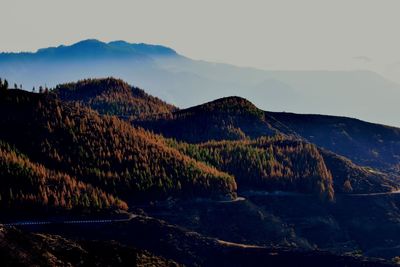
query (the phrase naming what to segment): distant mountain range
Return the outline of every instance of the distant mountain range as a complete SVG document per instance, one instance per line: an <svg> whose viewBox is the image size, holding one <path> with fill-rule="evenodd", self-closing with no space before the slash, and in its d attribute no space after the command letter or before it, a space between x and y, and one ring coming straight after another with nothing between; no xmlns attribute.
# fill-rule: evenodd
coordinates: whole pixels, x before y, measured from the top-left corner
<svg viewBox="0 0 400 267"><path fill-rule="evenodd" d="M14 62L22 60L34 60L32 61L49 60L55 61L60 60L67 60L98 59L107 58L112 59L120 57L123 58L130 57L135 58L153 56L172 56L177 55L175 51L166 47L157 45L141 44L132 44L122 41L115 41L106 43L93 39L88 39L69 46L61 45L57 47L52 47L40 49L35 53L24 52L18 53L2 53L2 61L7 62Z"/></svg>
<svg viewBox="0 0 400 267"><path fill-rule="evenodd" d="M149 93L181 108L188 107L229 95L237 95L248 99L264 110L343 115L400 127L398 98L400 100L400 86L375 73L368 71L265 71L252 68L236 67L232 65L193 60L177 53L173 49L163 46L143 44L133 44L122 41L117 41L106 43L96 40L85 40L69 46L62 46L40 49L34 53L0 53L0 76L8 78L11 84L21 84L30 90L33 86L46 85L53 88L57 84L90 77L105 77L112 76L122 78L130 83L147 89Z"/></svg>

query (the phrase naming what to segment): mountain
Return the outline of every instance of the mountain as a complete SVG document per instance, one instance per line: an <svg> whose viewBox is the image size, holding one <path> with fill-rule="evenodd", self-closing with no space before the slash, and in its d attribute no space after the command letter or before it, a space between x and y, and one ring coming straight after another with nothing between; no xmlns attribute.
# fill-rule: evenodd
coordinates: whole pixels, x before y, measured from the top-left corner
<svg viewBox="0 0 400 267"><path fill-rule="evenodd" d="M119 80L110 78L97 80L88 80L58 86L52 93L36 94L11 89L4 93L0 110L3 114L0 123L5 130L0 135L0 139L14 145L33 161L53 170L57 170L124 200L146 200L174 196L218 196L234 194L237 182L241 191L248 189L275 191L280 190L315 194L324 199L334 200L334 192L344 192L345 183L354 193L385 192L392 190L398 186L389 175L377 172L373 174L365 169L354 164L348 164L346 159L324 156L317 147L302 140L296 133L243 98L228 97L188 109L171 111L173 107ZM105 114L115 114L149 130L183 141L194 142L209 142L198 145L174 142L132 126L114 117L98 115L91 107ZM96 105L94 100L104 97L103 105ZM326 165L324 157L331 160ZM210 142L210 140L221 140L221 142Z"/></svg>
<svg viewBox="0 0 400 267"><path fill-rule="evenodd" d="M70 61L71 60L82 59L86 60L91 59L104 59L109 58L109 59L129 57L134 58L141 57L145 57L149 55L166 56L172 56L177 55L175 51L167 47L156 45L142 44L131 44L124 41L116 41L105 43L95 39L87 39L69 46L61 45L57 47L52 47L39 49L36 53L30 53L26 52L18 53L1 53L1 60L9 63L14 62L18 62L21 58L27 61L30 60L38 61L45 60L55 61L64 60Z"/></svg>
<svg viewBox="0 0 400 267"><path fill-rule="evenodd" d="M343 117L316 115L308 115L288 113L267 112L266 116L278 121L286 127L282 129L290 128L294 132L311 142L336 153L345 156L358 164L383 169L391 169L396 172L399 170L400 156L400 128L391 127L383 125L370 123L355 119Z"/></svg>
<svg viewBox="0 0 400 267"><path fill-rule="evenodd" d="M23 84L25 89L40 85L53 87L58 84L86 78L119 77L142 88L147 88L149 93L165 100L181 108L185 108L230 95L237 95L248 99L263 109L275 111L288 111L300 113L313 113L337 115L360 118L369 121L391 125L400 126L400 122L397 115L400 111L396 101L400 96L400 86L373 72L360 70L354 71L268 71L190 59L167 47L147 44L132 44L122 41L105 43L97 40L85 40L74 44L40 49L36 52L12 53L0 53L0 76L9 78L11 84Z"/></svg>
<svg viewBox="0 0 400 267"><path fill-rule="evenodd" d="M261 139L253 143L249 142L224 142L195 147L184 144L174 145L180 151L190 157L233 175L241 190L248 188L256 188L260 190L282 190L312 193L331 200L334 198L331 172L338 176L334 169L327 168L321 155L315 147L307 143L288 140L284 138L275 140ZM173 112L159 112L166 104L160 101L153 105L147 103L153 103L153 98L148 96L126 106L132 109L147 105L148 111L135 118L127 116L122 116L137 125L164 135L189 142L206 142L210 140L244 140L283 133L283 126L276 121L266 118L265 113L245 99L237 97L222 98L206 104L183 110L177 110ZM114 93L114 97L107 97L108 103L114 99L129 99L131 93L128 85L119 80L111 79L102 79L98 80L88 80L72 84L71 88L81 88L76 90L72 89L61 89L70 87L63 85L59 86L54 90L55 94L63 100L77 104L83 103L88 106L106 113L109 109L100 108L91 101L104 93L105 87L110 92ZM353 182L354 192L368 192L389 191L396 187L395 183L382 175L376 175L378 182L369 186L359 187L357 182ZM345 173L347 177L356 179L360 169L352 168L353 173L349 171ZM343 182L336 181L338 192L341 192L345 179L340 177ZM287 129L287 134L293 134L291 130ZM123 98L118 96L128 92ZM116 102L117 107L125 107ZM273 128L272 124L278 125ZM199 155L210 155L205 157Z"/></svg>
<svg viewBox="0 0 400 267"><path fill-rule="evenodd" d="M238 140L248 138L254 138L273 135L280 132L267 122L263 112L247 100L239 97L226 97L201 105L177 111L170 114L162 114L158 116L136 120L133 123L142 127L161 133L165 136L174 138L192 143L203 142L210 140Z"/></svg>
<svg viewBox="0 0 400 267"><path fill-rule="evenodd" d="M253 163L261 165L260 173L255 169L248 173L249 169L242 165L246 171L232 172L230 167L218 162L210 162L186 151L179 151L170 141L139 128L135 128L113 116L101 116L96 112L73 101L62 102L52 93L37 94L16 90L8 90L2 95L0 111L3 115L0 119L0 126L5 130L0 133L0 139L12 144L34 161L44 165L48 168L66 173L94 186L125 201L160 199L170 197L188 197L195 196L220 197L226 195L234 195L237 188L236 181L246 181L240 184L246 187L274 190L282 189L310 193L332 200L334 194L331 184L331 177L315 147L287 143L280 147L276 144L261 141L253 146L259 145L266 149L273 145L276 153L269 156L277 158L268 160L268 154L264 154L249 144L240 145L235 156L248 158L246 162L251 163L253 154L262 161ZM252 105L246 110L242 110L238 115L250 113L257 118L260 114ZM237 110L235 105L231 107L227 106L224 115ZM292 180L291 173L300 179ZM292 168L284 166L291 161ZM262 172L261 179L256 178ZM229 174L219 170L227 170ZM227 154L225 150L220 154Z"/></svg>
<svg viewBox="0 0 400 267"><path fill-rule="evenodd" d="M194 107L180 110L164 115L135 120L132 123L168 137L191 143L200 143L212 140L239 140L243 142L233 142L234 147L240 144L246 147L249 145L247 140L268 136L273 136L277 134L311 143L348 158L341 157L325 151L322 155L329 163L328 168L336 179L336 190L342 193L344 181L358 179L352 183L354 192L386 191L396 187L397 175L392 176L355 165L368 166L380 169L386 172L396 173L398 168L398 159L400 151L400 129L377 124L373 124L353 119L341 117L314 115L304 115L285 113L264 112L247 100L239 97L227 97ZM204 149L208 145L200 144L198 149ZM262 164L263 168L267 168L267 164Z"/></svg>
<svg viewBox="0 0 400 267"><path fill-rule="evenodd" d="M43 165L48 169L60 171L74 177L80 181L90 184L108 193L113 194L125 200L147 200L165 198L171 196L189 197L194 196L212 196L219 197L227 195L233 195L236 189L236 184L233 177L214 168L193 159L168 146L162 138L141 129L137 129L115 117L101 116L93 110L83 107L76 103L64 103L56 99L50 94L36 94L18 90L9 90L0 94L0 126L2 130L0 134L0 139L12 145L27 156L32 161Z"/></svg>
<svg viewBox="0 0 400 267"><path fill-rule="evenodd" d="M71 84L71 86L61 85L54 90L55 94L62 99L74 103L83 104L104 113L110 112L110 101L118 107L129 107L129 110L147 110L135 116L119 116L136 125L174 139L191 143L207 142L211 140L240 140L244 142L222 142L218 145L212 143L198 146L190 146L180 151L191 157L234 175L241 189L250 186L254 188L293 190L303 192L312 192L333 197L333 191L350 193L385 192L397 188L396 175L389 175L358 166L347 159L328 152L323 155L305 142L312 142L323 147L327 146L323 143L311 140L295 127L291 127L283 113L264 112L246 99L238 97L227 97L187 109L179 110L167 109L171 106L144 93L129 104L123 104L132 98L129 86L121 81L109 78L110 79L88 80ZM311 174L315 174L321 183L307 187L307 179L301 180L299 184L293 183L285 184L285 179L291 180L296 172L296 177L309 177L310 181L314 181ZM283 146L278 142L261 140L250 143L246 140L281 134ZM92 101L111 91L114 97L105 97L107 109L101 108ZM345 155L362 166L367 164L360 162L350 154L330 145L329 149L336 153ZM318 164L305 166L306 162L294 157L294 151L299 151L299 156L317 160ZM371 131L377 134L388 127L361 122L371 127ZM333 123L318 127L319 120L315 120L316 129L327 130L335 127ZM307 116L293 114L293 116L304 116L297 120L293 119L300 125L307 123ZM351 144L356 144L362 136L355 135ZM383 170L392 172L393 166L387 165ZM331 136L331 132L322 132L320 137L327 136ZM335 117L337 121L344 120L352 121L352 119ZM198 155L210 155L211 148L215 158ZM237 157L221 160L225 157L218 154ZM350 147L349 153L354 149L350 143L343 147ZM178 149L187 146L183 143L176 146ZM304 140L301 143L290 141L294 139ZM377 164L369 164L376 168L383 167ZM232 166L224 165L225 161L231 162ZM330 165L326 167L324 157ZM249 170L247 166L257 164ZM371 156L368 153L364 153L366 158ZM317 171L309 172L313 167ZM335 177L333 184L331 174ZM276 149L275 153L269 146ZM287 145L291 150L285 150ZM367 146L364 150L372 149ZM217 147L223 149L218 152ZM357 156L362 156L361 151ZM72 88L81 88L76 90Z"/></svg>
<svg viewBox="0 0 400 267"><path fill-rule="evenodd" d="M132 122L133 123L170 137L193 143L204 142L208 140L238 140L273 135L278 133L303 139L341 155L345 156L360 165L389 170L397 172L400 158L400 128L370 123L355 119L345 117L272 112L266 112L259 109L253 104L247 100L239 97L227 97L191 108L179 110L167 115L141 119ZM177 127L185 124L185 128Z"/></svg>
<svg viewBox="0 0 400 267"><path fill-rule="evenodd" d="M122 80L111 78L105 79L90 79L84 80L74 83L70 83L58 85L56 87L52 92L56 94L58 98L64 101L74 101L87 106L103 115L115 115L122 118L141 117L152 115L168 113L177 109L177 108L153 96L149 95L139 88L130 86Z"/></svg>
<svg viewBox="0 0 400 267"><path fill-rule="evenodd" d="M0 203L2 210L0 222L10 222L0 228L0 253L10 264L91 265L95 262L111 265L130 263L140 265L237 266L258 265L289 266L297 265L314 266L391 266L389 262L361 257L374 256L398 262L400 229L399 216L400 198L398 180L392 163L376 168L363 166L351 158L350 148L338 154L334 144L348 136L351 144L364 146L356 156L374 160L366 151L377 145L371 141L379 137L393 158L396 154L396 128L362 122L347 118L266 112L242 97L226 97L186 109L178 109L116 78L83 80L58 86L53 90L34 93L21 90L0 88ZM13 224L32 233L14 230ZM369 141L361 142L364 130ZM312 141L314 131L320 143ZM130 215L121 221L121 215ZM48 223L42 225L41 218Z"/></svg>

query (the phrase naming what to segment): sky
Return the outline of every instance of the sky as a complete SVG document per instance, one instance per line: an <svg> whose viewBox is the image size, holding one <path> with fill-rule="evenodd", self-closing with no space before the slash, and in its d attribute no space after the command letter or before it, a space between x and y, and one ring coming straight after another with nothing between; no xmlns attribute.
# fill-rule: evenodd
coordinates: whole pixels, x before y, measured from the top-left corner
<svg viewBox="0 0 400 267"><path fill-rule="evenodd" d="M238 1L234 0L147 0L143 1L125 0L0 0L1 13L0 18L0 51L34 51L39 48L73 43L83 39L94 38L104 41L121 40L167 45L179 53L192 58L271 70L345 70L364 69L374 71L400 84L400 35L397 28L400 23L400 1L395 0L259 0Z"/></svg>

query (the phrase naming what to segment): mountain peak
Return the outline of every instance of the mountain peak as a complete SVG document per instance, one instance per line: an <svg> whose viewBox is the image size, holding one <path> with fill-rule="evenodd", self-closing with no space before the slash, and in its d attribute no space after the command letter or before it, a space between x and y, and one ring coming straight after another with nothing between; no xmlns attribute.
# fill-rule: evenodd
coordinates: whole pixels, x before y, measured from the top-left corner
<svg viewBox="0 0 400 267"><path fill-rule="evenodd" d="M109 59L120 58L158 56L176 56L178 55L176 51L166 46L141 43L130 43L123 40L119 40L108 42L104 42L97 39L86 39L70 45L61 45L53 47L42 48L33 53L29 52L13 53L0 53L3 58L0 58L3 61L17 58L27 56L31 59L33 58L38 59L50 59L54 60L61 59L80 59L89 58L94 59L111 58Z"/></svg>
<svg viewBox="0 0 400 267"><path fill-rule="evenodd" d="M114 41L108 42L108 45L115 46L124 47L128 47L132 45L132 44L123 40L116 40Z"/></svg>
<svg viewBox="0 0 400 267"><path fill-rule="evenodd" d="M69 47L81 48L90 47L103 47L107 45L107 44L103 42L96 39L86 39L73 44L69 46ZM62 46L64 47L68 47L68 46Z"/></svg>
<svg viewBox="0 0 400 267"><path fill-rule="evenodd" d="M121 40L112 41L107 43L96 39L86 39L73 44L69 46L60 46L55 49L67 49L82 50L88 53L87 49L95 49L96 53L116 54L131 55L176 55L177 53L173 49L161 45L157 45L142 43L131 43Z"/></svg>
<svg viewBox="0 0 400 267"><path fill-rule="evenodd" d="M255 107L255 105L251 102L245 98L238 96L230 96L226 97L220 98L210 102L208 103L217 103L221 104L228 103L235 105L238 105L243 106L241 105L247 106L251 106Z"/></svg>
<svg viewBox="0 0 400 267"><path fill-rule="evenodd" d="M97 49L95 48L105 49L107 45L107 44L96 39L87 39L75 43L71 45L60 45L56 47L52 47L42 48L37 50L36 54L47 54L51 53L58 54L65 53L66 51L70 52L72 51L76 52L84 50L86 51L89 49Z"/></svg>
<svg viewBox="0 0 400 267"><path fill-rule="evenodd" d="M238 96L230 96L222 98L191 108L187 109L187 111L199 111L217 113L224 113L240 115L254 115L258 117L262 117L264 113L253 104L253 103L246 99Z"/></svg>
<svg viewBox="0 0 400 267"><path fill-rule="evenodd" d="M92 98L97 97L105 93L116 92L125 94L130 92L131 88L129 84L120 79L118 79L111 77L106 78L96 79L86 79L74 82L58 85L54 91L56 93L63 97L72 98L71 100L78 100L78 99L86 101Z"/></svg>
<svg viewBox="0 0 400 267"><path fill-rule="evenodd" d="M134 116L143 116L164 113L169 113L177 108L155 97L149 95L139 88L133 87L122 80L111 77L98 79L87 79L72 83L58 85L53 92L61 99L65 101L77 101L97 111L101 114L115 115L120 117L127 118Z"/></svg>

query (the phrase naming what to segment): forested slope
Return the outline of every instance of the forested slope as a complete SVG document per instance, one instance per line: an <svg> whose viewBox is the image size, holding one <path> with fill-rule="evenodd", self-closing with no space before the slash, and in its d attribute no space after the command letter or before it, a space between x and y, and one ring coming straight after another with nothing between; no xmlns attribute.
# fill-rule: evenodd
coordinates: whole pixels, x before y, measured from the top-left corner
<svg viewBox="0 0 400 267"><path fill-rule="evenodd" d="M142 89L128 85L127 83L119 79L111 78L105 78L103 79L87 79L75 82L58 85L52 92L58 96L63 101L73 101L87 106L97 111L101 114L115 115L127 119L147 116L151 115L169 113L177 109L177 108L163 101L144 92Z"/></svg>
<svg viewBox="0 0 400 267"><path fill-rule="evenodd" d="M247 100L239 97L226 97L205 104L159 116L148 117L141 120L133 121L133 124L138 125L164 135L164 136L174 138L191 143L196 143L205 142L211 140L242 140L250 138L255 138L263 136L270 136L279 132L269 124L265 119L264 113Z"/></svg>
<svg viewBox="0 0 400 267"><path fill-rule="evenodd" d="M31 162L26 156L20 153L7 144L0 141L0 206L3 212L16 212L21 209L25 212L33 210L36 213L43 211L56 210L72 210L81 211L90 210L95 211L111 209L127 209L127 204L99 189L78 180L70 175L56 171L50 171L42 165Z"/></svg>
<svg viewBox="0 0 400 267"><path fill-rule="evenodd" d="M101 116L96 112L76 103L63 103L55 99L50 95L29 93L18 90L10 90L0 96L0 129L0 139L11 144L34 161L44 165L50 169L60 171L75 177L79 180L100 188L107 192L124 198L143 199L163 198L169 196L217 196L231 194L236 190L236 185L233 177L203 163L196 161L165 144L162 138L140 129L136 129L115 117Z"/></svg>
<svg viewBox="0 0 400 267"><path fill-rule="evenodd" d="M314 145L295 140L291 140L281 136L271 137L272 138L264 137L254 140L234 141L212 141L200 144L172 143L180 150L186 154L198 160L206 162L213 166L217 166L222 170L228 172L236 177L239 189L249 189L275 191L273 190L293 191L316 194L322 198L333 199L334 195L332 176L318 150Z"/></svg>

